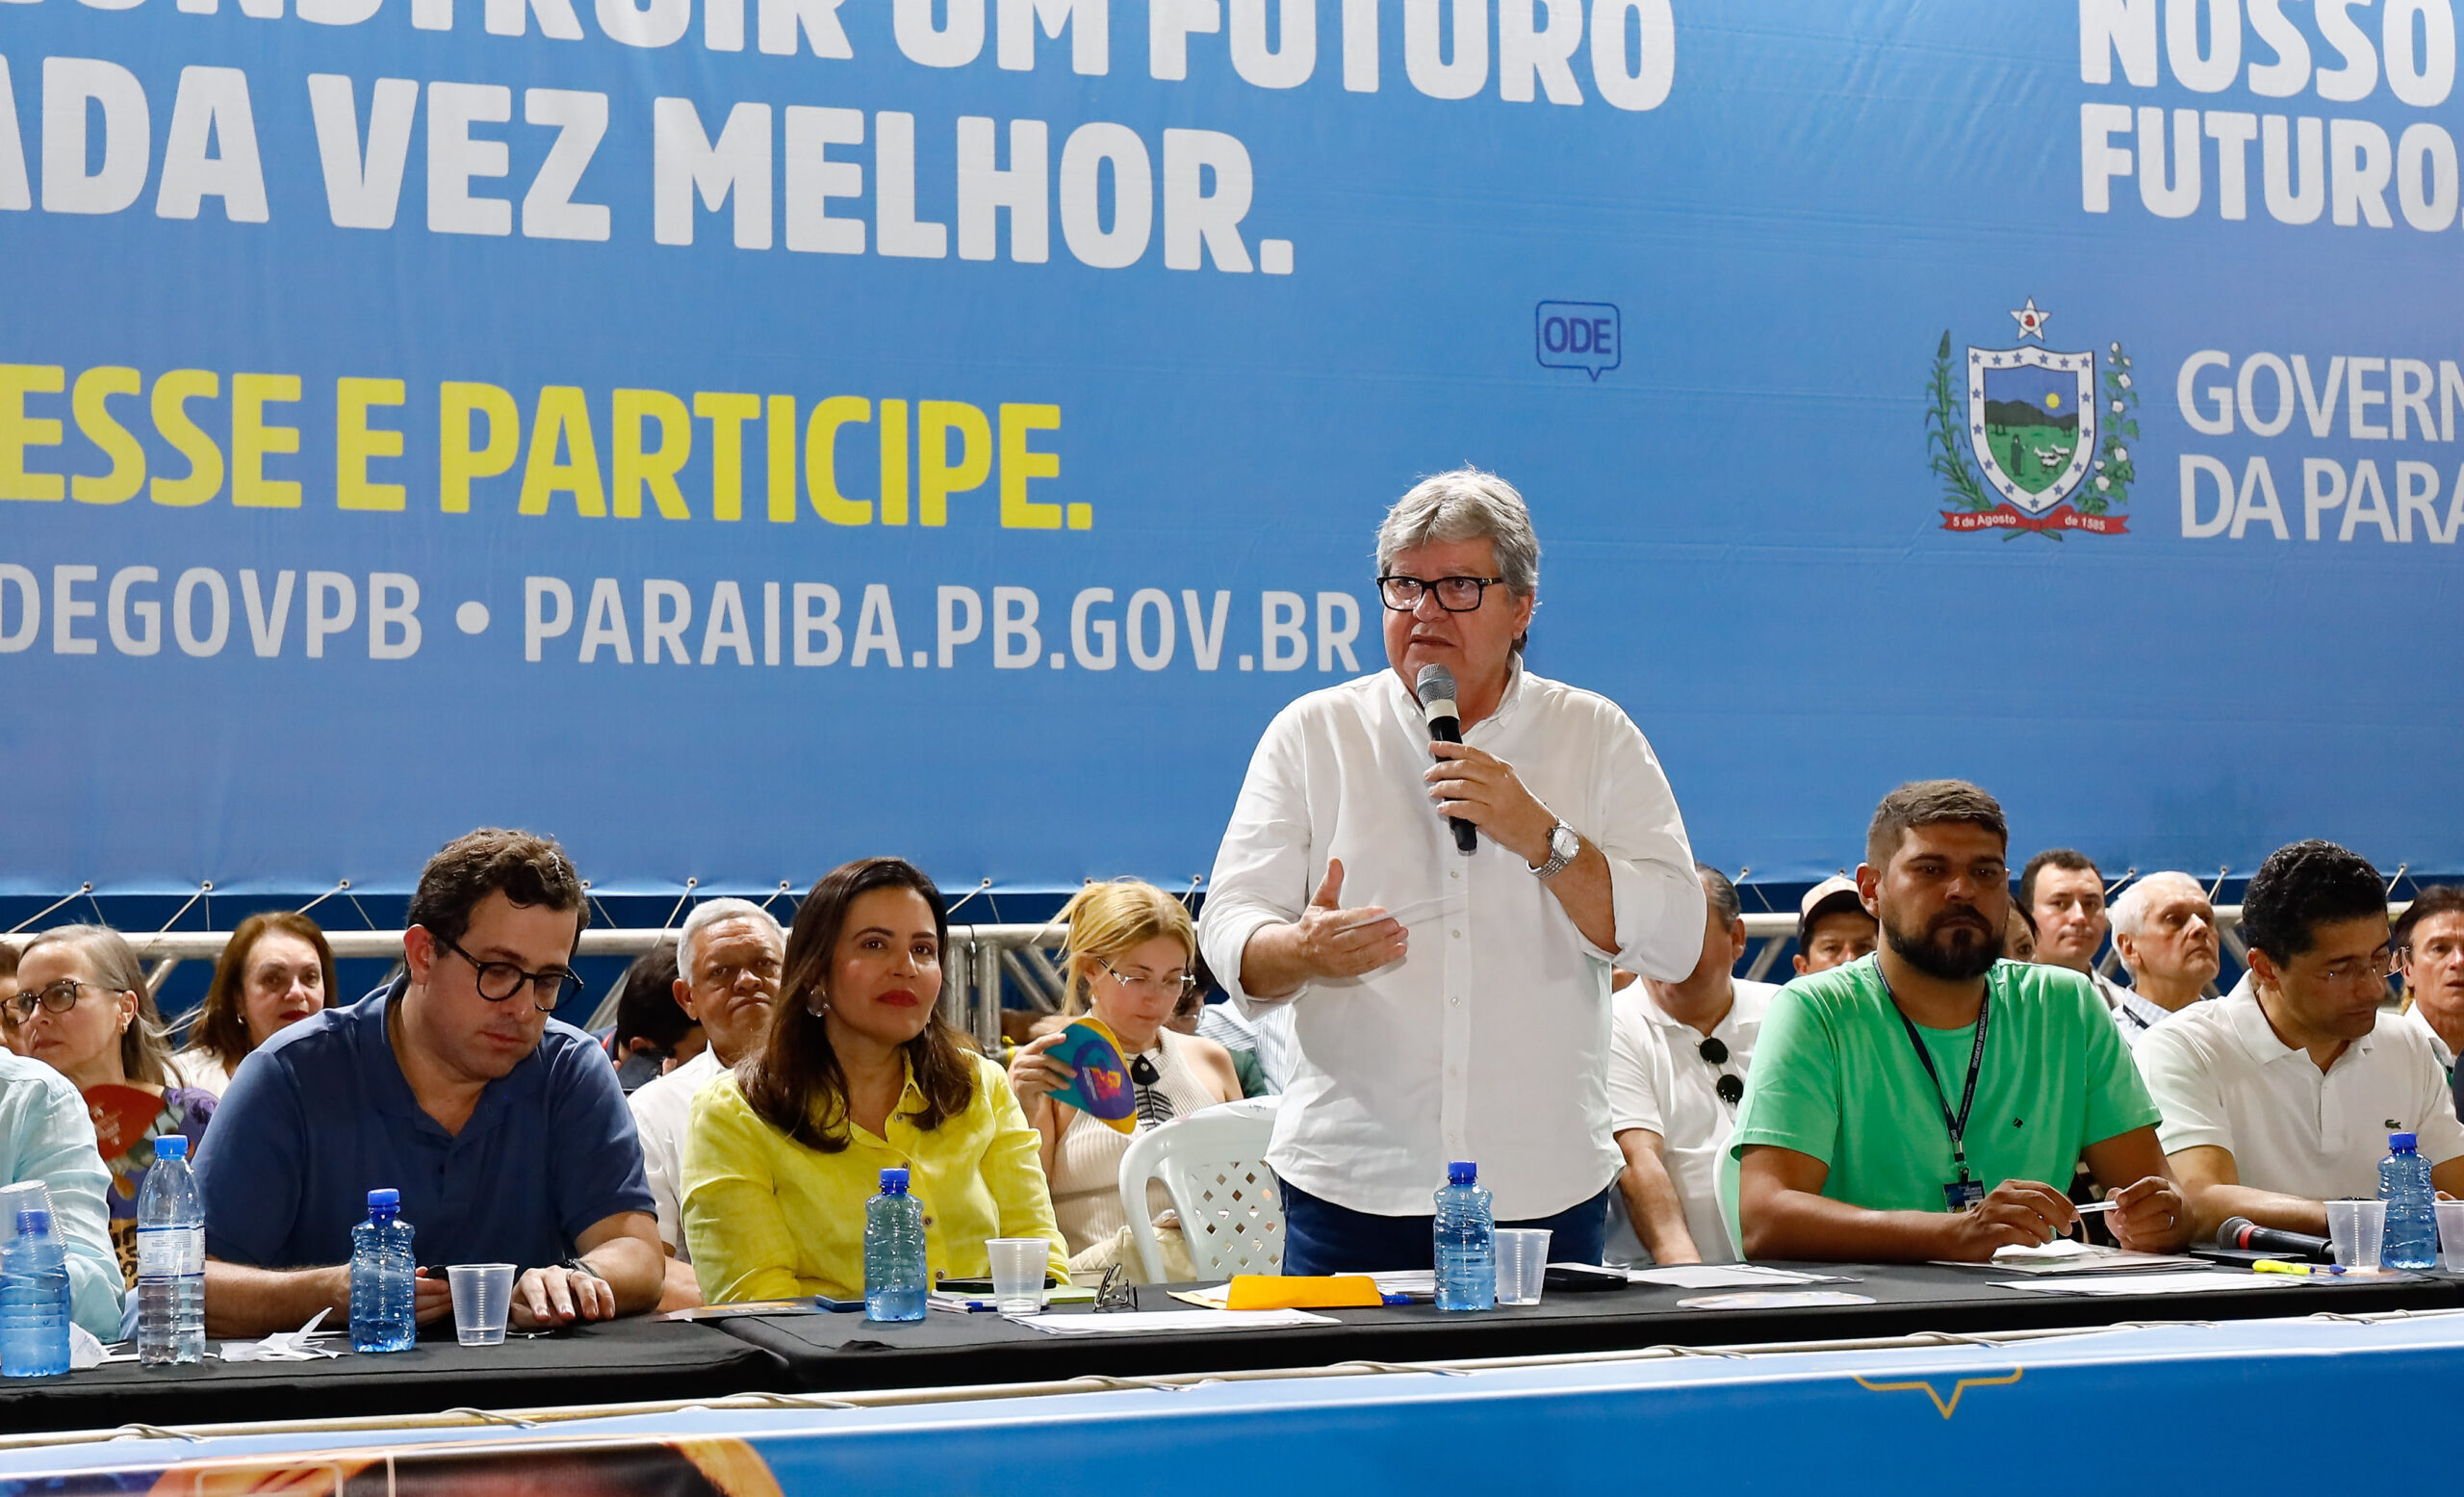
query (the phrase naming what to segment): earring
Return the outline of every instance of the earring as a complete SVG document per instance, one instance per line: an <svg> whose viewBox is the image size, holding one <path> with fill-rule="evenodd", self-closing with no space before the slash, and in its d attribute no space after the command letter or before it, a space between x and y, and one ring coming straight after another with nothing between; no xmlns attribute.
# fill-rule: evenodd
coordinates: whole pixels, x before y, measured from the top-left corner
<svg viewBox="0 0 2464 1497"><path fill-rule="evenodd" d="M807 1003L808 1012L811 1017L822 1018L829 1012L830 1004L825 994L815 994Z"/></svg>

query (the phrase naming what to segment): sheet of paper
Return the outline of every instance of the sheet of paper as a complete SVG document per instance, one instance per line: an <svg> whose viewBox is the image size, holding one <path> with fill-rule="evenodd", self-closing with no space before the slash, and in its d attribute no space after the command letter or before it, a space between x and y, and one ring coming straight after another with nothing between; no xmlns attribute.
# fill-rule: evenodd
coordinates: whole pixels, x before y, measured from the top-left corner
<svg viewBox="0 0 2464 1497"><path fill-rule="evenodd" d="M1631 1269L1627 1272L1630 1282L1689 1289L1707 1289L1821 1282L1821 1277L1745 1264L1697 1264Z"/></svg>
<svg viewBox="0 0 2464 1497"><path fill-rule="evenodd" d="M2147 1253L2061 1240L2039 1249L2013 1246L1998 1251L1990 1263L1932 1260L1939 1266L1981 1268L2035 1274L2103 1274L2198 1271L2210 1266L2206 1260L2184 1254Z"/></svg>
<svg viewBox="0 0 2464 1497"><path fill-rule="evenodd" d="M1178 1310L1024 1316L1012 1322L1055 1335L1142 1334L1258 1329L1342 1324L1332 1317L1296 1309L1245 1311L1193 1309Z"/></svg>
<svg viewBox="0 0 2464 1497"><path fill-rule="evenodd" d="M1395 1271L1372 1274L1373 1278L1381 1295L1407 1295L1433 1300L1435 1289L1433 1270Z"/></svg>
<svg viewBox="0 0 2464 1497"><path fill-rule="evenodd" d="M1686 1298L1678 1302L1682 1307L1712 1310L1785 1308L1868 1304L1876 1303L1871 1297L1837 1291L1816 1290L1752 1291Z"/></svg>
<svg viewBox="0 0 2464 1497"><path fill-rule="evenodd" d="M2309 1281L2297 1276L2248 1274L2217 1270L2194 1272L2135 1274L2113 1277L2094 1275L1997 1281L1998 1286L2049 1293L2099 1296L2200 1293L2269 1289Z"/></svg>
<svg viewBox="0 0 2464 1497"><path fill-rule="evenodd" d="M1354 922L1342 928L1346 930L1355 929L1380 918L1392 918L1407 927L1432 919L1444 913L1454 896L1441 895L1384 909L1384 915Z"/></svg>
<svg viewBox="0 0 2464 1497"><path fill-rule="evenodd" d="M1222 1310L1228 1308L1229 1287L1227 1283L1209 1285L1188 1290L1170 1291L1170 1297L1187 1303L1213 1310Z"/></svg>
<svg viewBox="0 0 2464 1497"><path fill-rule="evenodd" d="M2108 1250L2068 1238L2058 1238L2040 1245L2005 1245L1993 1253L1994 1262L2029 1262L2065 1260L2098 1257L2105 1254Z"/></svg>

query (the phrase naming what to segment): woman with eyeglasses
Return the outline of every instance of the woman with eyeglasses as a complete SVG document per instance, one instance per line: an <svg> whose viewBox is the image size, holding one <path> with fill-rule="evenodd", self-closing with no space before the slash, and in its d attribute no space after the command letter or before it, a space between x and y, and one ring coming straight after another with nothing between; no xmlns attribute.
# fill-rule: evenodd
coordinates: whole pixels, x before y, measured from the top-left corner
<svg viewBox="0 0 2464 1497"><path fill-rule="evenodd" d="M1050 1275L1068 1271L1038 1157L1039 1144L1001 1071L938 1013L947 912L931 879L906 861L877 857L845 865L820 879L800 906L786 944L779 997L762 1045L697 1095L682 1149L684 1231L698 1280L707 1304L824 1295L849 1301L864 1294L863 1236L867 1206L885 1168L905 1167L923 1211L930 1279L987 1278L989 1238L1046 1238Z"/></svg>
<svg viewBox="0 0 2464 1497"><path fill-rule="evenodd" d="M321 1011L336 993L336 968L330 947L318 924L296 912L275 911L249 916L234 930L218 962L205 998L193 1021L188 1045L169 1059L175 1080L220 1097L243 1060L276 1033Z"/></svg>
<svg viewBox="0 0 2464 1497"><path fill-rule="evenodd" d="M1184 905L1168 891L1134 879L1089 885L1061 913L1068 932L1064 968L1065 1015L1091 1014L1117 1039L1134 1087L1138 1129L1144 1130L1215 1103L1239 1099L1245 1095L1228 1050L1218 1043L1174 1031L1168 1026L1185 1006L1196 1002L1195 930ZM1010 1085L1042 1139L1041 1158L1059 1224L1079 1269L1105 1267L1125 1256L1120 1240L1126 1225L1119 1197L1117 1168L1131 1138L1052 1096L1074 1076L1073 1069L1046 1053L1064 1037L1058 1028L1019 1048L1010 1065ZM1158 1217L1169 1210L1161 1183L1151 1186L1149 1207Z"/></svg>
<svg viewBox="0 0 2464 1497"><path fill-rule="evenodd" d="M112 1178L107 1194L111 1234L125 1282L135 1283L137 1201L154 1156L153 1140L175 1132L186 1136L192 1158L218 1104L214 1093L178 1084L169 1068L169 1045L138 957L118 932L100 925L71 925L41 932L25 947L18 962L18 993L10 1001L28 1055L56 1069L84 1094L95 1122L99 1149Z"/></svg>

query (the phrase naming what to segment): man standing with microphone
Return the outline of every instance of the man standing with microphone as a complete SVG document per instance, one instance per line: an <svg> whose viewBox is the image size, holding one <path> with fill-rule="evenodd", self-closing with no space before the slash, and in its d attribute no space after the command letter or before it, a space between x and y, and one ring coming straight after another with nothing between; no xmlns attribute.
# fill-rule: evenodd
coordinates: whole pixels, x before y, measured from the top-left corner
<svg viewBox="0 0 2464 1497"><path fill-rule="evenodd" d="M1612 965L1672 982L1697 963L1706 905L1676 800L1647 741L1613 702L1528 672L1520 659L1537 600L1538 544L1521 495L1498 477L1468 468L1423 480L1388 512L1375 546L1390 670L1306 695L1278 713L1256 750L1210 879L1199 940L1209 965L1248 1017L1291 1004L1297 1054L1268 1158L1282 1184L1288 1274L1430 1267L1432 1198L1452 1161L1476 1162L1501 1224L1552 1229L1551 1259L1599 1262L1609 1197L1623 1161L1611 1139L1605 1082Z"/></svg>

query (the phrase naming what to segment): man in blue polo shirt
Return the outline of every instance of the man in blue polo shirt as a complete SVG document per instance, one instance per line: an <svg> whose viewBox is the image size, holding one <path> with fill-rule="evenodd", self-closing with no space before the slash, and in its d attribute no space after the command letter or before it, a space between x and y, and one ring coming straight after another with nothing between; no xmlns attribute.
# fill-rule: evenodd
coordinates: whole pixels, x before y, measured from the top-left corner
<svg viewBox="0 0 2464 1497"><path fill-rule="evenodd" d="M416 1301L423 1324L450 1310L442 1270L449 1263L511 1262L522 1267L510 1308L516 1328L550 1327L650 1310L660 1293L662 1258L634 1127L613 1070L588 1034L546 1017L578 985L568 964L587 916L582 884L556 843L521 832L485 828L454 840L428 862L409 909L404 976L365 999L291 1026L255 1053L234 1077L196 1162L205 1212L208 1328L214 1335L253 1336L297 1327L323 1307L346 1314L351 1228L366 1218L369 1190L396 1188L424 1273Z"/></svg>

